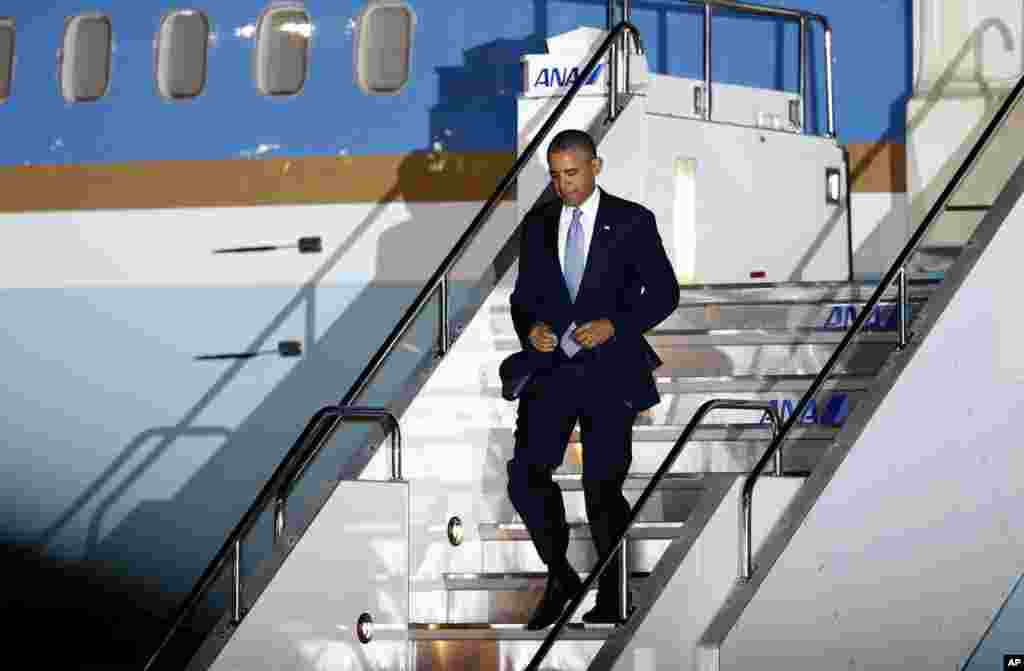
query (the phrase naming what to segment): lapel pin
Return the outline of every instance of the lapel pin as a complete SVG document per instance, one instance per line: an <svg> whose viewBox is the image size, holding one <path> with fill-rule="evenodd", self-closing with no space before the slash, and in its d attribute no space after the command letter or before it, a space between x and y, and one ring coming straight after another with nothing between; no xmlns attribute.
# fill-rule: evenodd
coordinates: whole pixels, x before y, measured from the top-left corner
<svg viewBox="0 0 1024 671"><path fill-rule="evenodd" d="M604 225L603 228L603 230L610 230L610 227L608 225Z"/></svg>

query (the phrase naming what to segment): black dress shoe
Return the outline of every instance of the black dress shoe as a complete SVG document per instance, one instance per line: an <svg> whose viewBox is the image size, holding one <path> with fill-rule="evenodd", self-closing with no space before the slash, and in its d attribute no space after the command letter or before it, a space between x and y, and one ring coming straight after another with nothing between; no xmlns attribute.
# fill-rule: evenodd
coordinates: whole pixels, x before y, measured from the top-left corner
<svg viewBox="0 0 1024 671"><path fill-rule="evenodd" d="M555 622L562 613L567 603L578 593L582 586L582 582L576 572L570 566L557 573L551 572L548 578L545 591L538 605L530 617L526 625L526 630L538 630L546 628Z"/></svg>
<svg viewBox="0 0 1024 671"><path fill-rule="evenodd" d="M586 624L611 624L618 625L624 622L620 617L617 609L600 606L597 606L583 615L581 619Z"/></svg>

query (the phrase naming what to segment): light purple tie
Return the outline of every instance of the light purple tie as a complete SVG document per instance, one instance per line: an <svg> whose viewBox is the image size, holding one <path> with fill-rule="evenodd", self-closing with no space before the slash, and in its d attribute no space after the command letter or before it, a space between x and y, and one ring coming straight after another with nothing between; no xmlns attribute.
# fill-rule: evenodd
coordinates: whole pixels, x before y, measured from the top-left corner
<svg viewBox="0 0 1024 671"><path fill-rule="evenodd" d="M573 302L575 302L583 272L585 258L583 234L581 220L581 211L578 207L572 209L572 220L568 230L567 237L564 267L564 273L566 284Z"/></svg>

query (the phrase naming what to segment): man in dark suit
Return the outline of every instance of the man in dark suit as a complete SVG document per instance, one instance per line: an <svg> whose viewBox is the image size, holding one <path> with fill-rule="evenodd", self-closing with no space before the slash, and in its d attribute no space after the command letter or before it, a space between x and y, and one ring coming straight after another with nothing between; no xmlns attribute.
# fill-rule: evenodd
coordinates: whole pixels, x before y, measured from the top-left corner
<svg viewBox="0 0 1024 671"><path fill-rule="evenodd" d="M552 184L559 200L532 210L523 221L518 276L511 298L512 320L524 350L550 354L550 365L539 370L520 394L513 457L508 464L508 492L549 572L544 596L527 623L527 629L542 629L555 621L582 583L566 558L569 535L561 492L551 473L561 464L571 432L578 420L583 442L583 486L588 519L599 557L608 552L627 524L630 507L621 490L631 463L632 427L638 412L657 404L659 397L652 372L661 362L642 334L664 320L678 305L679 287L657 229L654 215L642 206L597 189L595 181L603 166L587 133L569 129L554 136L547 154ZM600 579L596 607L582 617L586 623L619 622L618 561Z"/></svg>

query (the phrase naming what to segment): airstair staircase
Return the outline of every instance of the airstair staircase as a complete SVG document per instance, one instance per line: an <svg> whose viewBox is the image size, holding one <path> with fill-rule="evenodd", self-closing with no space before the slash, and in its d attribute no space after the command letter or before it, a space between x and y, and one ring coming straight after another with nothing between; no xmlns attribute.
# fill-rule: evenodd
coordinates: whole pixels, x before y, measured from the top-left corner
<svg viewBox="0 0 1024 671"><path fill-rule="evenodd" d="M701 642L711 625L721 628L724 611L737 618L735 592L749 584L750 558L777 529L799 523L784 517L805 481L840 436L846 422L905 343L911 318L917 317L941 283L936 277L913 279L903 271L920 236L913 238L882 283L828 282L683 286L679 308L647 336L665 363L655 371L662 402L640 416L634 429L633 462L624 493L635 504L684 435L690 438L638 515L625 540L633 613L621 626L583 626L578 616L593 604L590 592L564 629L531 632L522 627L544 587L545 571L505 493L505 463L512 453L515 405L501 399L497 363L519 347L508 312L516 246L513 235L484 280L483 304L456 315L451 335L446 310L441 308L441 356L410 380L402 407L378 412L386 424L400 415L402 443L400 458L377 433L359 478L366 483L391 478L409 500L381 515L409 516L396 526L409 542L389 563L389 587L408 579L407 605L399 597L394 610L408 612L408 621L373 630L354 620L329 631L292 624L246 628L263 604L275 603L275 574L301 553L310 537L330 538L341 553L346 542L320 512L303 533L284 531L283 500L275 488L297 476L336 433L338 416L317 419L288 456L301 468L282 467L197 587L194 607L215 583L234 577L234 598L209 635L196 631L201 644L188 669L277 668L283 658L294 668L500 669L504 670L612 668L641 626L671 632L694 657L670 660L674 667L718 669L717 652ZM571 529L569 559L585 578L597 564L580 490L582 447L574 432L556 477L563 490ZM241 538L262 523L286 539L265 561L260 580L241 601L237 566ZM445 292L450 256L366 370L372 375L435 291ZM328 479L317 506L345 508L344 479ZM662 668L655 649L634 650L621 668ZM760 472L749 524L741 528L746 482ZM538 136L546 134L588 77L586 68ZM698 427L695 422L716 398L740 402L737 407L715 408ZM171 635L146 668L177 668L161 656ZM459 244L469 241L488 215L489 203ZM375 515L365 502L350 507L366 521ZM606 48L632 27L624 22L606 39ZM598 124L590 129L601 141L615 125ZM499 198L522 166L518 164L492 200ZM685 599L667 606L658 596L668 593ZM336 413L351 405L358 391L349 393ZM388 654L371 655L373 645L390 646ZM598 50L587 65L592 69L604 53ZM246 640L262 647L245 652Z"/></svg>
<svg viewBox="0 0 1024 671"><path fill-rule="evenodd" d="M787 416L845 332L846 317L862 308L874 286L846 283L814 285L683 288L679 309L648 336L665 363L655 372L663 401L641 417L634 429L633 463L624 491L633 504L699 407L714 398L769 402ZM437 530L413 562L413 621L411 633L415 669L523 668L547 632L528 632L522 627L544 588L545 572L516 513L500 500L503 490L483 476L485 502L458 515L465 525L472 516L479 520L456 547L446 537L446 518L432 521ZM760 412L722 409L698 429L629 536L630 585L637 608L657 596L679 564L679 549L693 545L692 533L704 527L742 474L749 473L768 446L772 435ZM410 450L422 470L421 488L441 497L456 484L429 472L428 463L450 448L440 435L429 439L430 426L475 425L478 416L483 437L473 447L488 454L483 468L496 482L513 446L514 406L500 399L500 386L493 374L502 355L513 345L507 286L498 288L460 338L459 348L491 345L492 353L460 351L459 362L441 370L421 396L409 409L403 424L407 435L423 435L424 447ZM881 320L839 375L824 389L791 436L783 458L784 476L759 480L759 514L774 516L833 440L897 342L894 320L895 292L890 292L880 309ZM579 477L583 449L574 433L556 478L563 490L571 527L570 560L585 576L596 560L587 525ZM593 605L590 595L541 668L584 669L615 630L605 626L583 626L578 615ZM712 551L736 578L736 517L729 516L723 546ZM492 374L481 382L486 408L470 408L463 390L475 366ZM910 300L915 307L926 301L936 283L914 283ZM432 559L441 555L460 570L436 571Z"/></svg>

